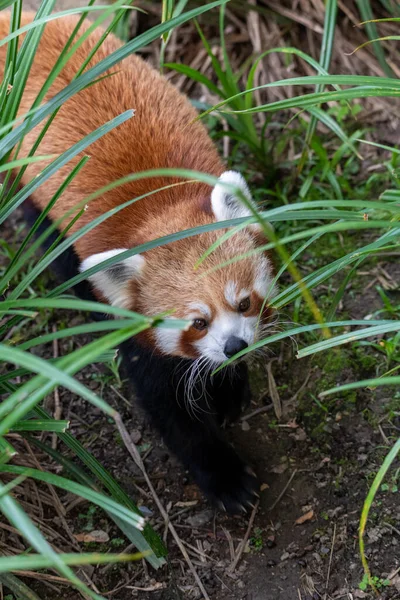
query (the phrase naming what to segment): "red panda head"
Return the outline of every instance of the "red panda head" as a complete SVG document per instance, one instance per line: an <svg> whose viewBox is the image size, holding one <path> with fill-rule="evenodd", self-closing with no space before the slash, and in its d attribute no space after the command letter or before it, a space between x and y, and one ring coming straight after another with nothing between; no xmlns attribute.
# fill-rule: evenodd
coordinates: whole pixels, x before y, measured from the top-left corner
<svg viewBox="0 0 400 600"><path fill-rule="evenodd" d="M172 318L187 319L192 324L185 330L158 328L151 331L152 341L161 353L195 359L203 359L210 365L220 364L258 339L270 320L272 312L268 302L274 294L272 268L269 260L264 252L254 252L262 242L259 225L255 224L236 232L212 251L196 270L195 266L198 260L221 236L226 230L211 231L155 248L142 255L134 255L90 276L89 279L97 292L111 304L128 308L149 316L172 311ZM207 211L184 202L151 219L147 226L154 238L198 226L251 215L250 211L232 192L226 184L240 189L250 203L252 202L248 187L240 174L230 171L222 174L217 185L212 189ZM82 272L127 249L112 249L89 257L81 263ZM249 256L218 268L241 254Z"/></svg>

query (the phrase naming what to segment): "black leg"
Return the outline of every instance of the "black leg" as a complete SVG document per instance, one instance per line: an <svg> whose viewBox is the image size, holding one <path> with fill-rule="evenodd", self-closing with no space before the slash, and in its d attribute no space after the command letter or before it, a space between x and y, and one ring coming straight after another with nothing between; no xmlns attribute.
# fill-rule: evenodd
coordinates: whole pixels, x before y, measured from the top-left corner
<svg viewBox="0 0 400 600"><path fill-rule="evenodd" d="M257 479L224 438L218 425L216 416L204 398L197 403L198 410L193 415L186 409L183 386L178 385L182 371L187 366L172 358L156 357L139 346L133 339L121 347L126 369L135 386L139 401L162 436L167 446L180 460L189 471L196 482L211 502L231 513L237 513L254 504L257 494Z"/></svg>
<svg viewBox="0 0 400 600"><path fill-rule="evenodd" d="M61 281L67 281L79 273L79 258L74 250L71 246L51 263L51 269L54 273L57 279ZM85 279L74 286L75 292L82 300L97 301L91 289L90 283ZM28 225L32 227L41 213L33 204L29 199L24 202L23 207L24 217ZM43 250L48 250L59 237L59 232L56 230L49 235L42 244ZM36 237L40 236L51 226L51 220L46 217L40 225L36 233ZM104 320L107 316L98 312L90 314L94 320Z"/></svg>
<svg viewBox="0 0 400 600"><path fill-rule="evenodd" d="M214 376L212 391L215 406L220 424L236 422L244 409L249 406L251 399L251 394L248 376L248 369L246 363L242 362L219 372Z"/></svg>

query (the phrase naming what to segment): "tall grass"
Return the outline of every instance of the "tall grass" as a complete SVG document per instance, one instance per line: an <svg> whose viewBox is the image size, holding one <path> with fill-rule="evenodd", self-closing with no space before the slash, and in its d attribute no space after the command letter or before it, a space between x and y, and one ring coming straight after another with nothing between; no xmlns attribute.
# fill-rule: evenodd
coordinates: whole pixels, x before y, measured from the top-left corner
<svg viewBox="0 0 400 600"><path fill-rule="evenodd" d="M74 377L84 366L102 360L109 350L116 347L123 341L150 327L183 327L182 321L166 321L161 315L147 318L129 311L63 296L63 290L53 292L49 298L40 288L40 275L53 260L85 232L71 238L61 237L40 260L35 257L35 250L57 226L65 233L76 218L73 214L67 215L64 223L57 223L34 241L34 234L54 203L86 162L84 158L72 171L15 253L7 246L9 262L0 277L0 291L7 296L0 306L1 330L0 359L4 364L14 365L14 369L3 369L0 375L0 388L5 397L0 407L0 472L11 478L7 484L0 484L0 511L22 533L31 548L28 556L0 557L0 579L19 597L36 596L16 577L3 574L13 570L53 568L88 598L102 598L79 579L71 567L84 564L135 560L144 556L155 569L165 562L166 549L160 538L142 516L136 505L104 467L67 431L69 422L53 420L39 404L58 385L63 386L99 408L112 419L118 414L113 408ZM0 169L5 175L5 183L0 189L0 222L4 223L22 202L61 167L89 145L133 115L130 110L86 137L45 167L37 179L18 189L24 167L31 162L50 158L35 155L38 144L61 105L75 93L92 83L114 64L175 27L217 6L218 2L179 14L139 36L91 69L84 71L85 63L75 80L60 94L44 104L43 99L52 82L70 57L79 47L89 33L84 33L76 40L70 39L29 112L21 117L18 112L32 62L46 22L72 14L100 11L90 31L109 17L113 17L106 33L113 30L130 8L120 0L108 7L89 7L50 14L55 2L42 1L33 23L20 29L22 0L15 0L11 5L11 28L9 36L0 42L8 45L5 75L0 88ZM31 478L69 491L102 508L141 553L131 555L57 554L38 528L12 495L12 491L27 478ZM26 339L25 327L44 310L59 308L69 311L95 311L120 318L67 328L44 336ZM64 467L64 475L60 476L47 472L10 465L10 461L18 452L18 446L8 436L14 432L28 439ZM29 352L33 347L59 339L101 331L102 336L67 355L49 362ZM30 437L31 432L54 432L75 458L73 462L47 444ZM35 126L44 123L43 128L27 159L20 159L18 155L24 135ZM18 178L11 181L12 167L21 167ZM22 44L19 37L22 32L26 34ZM78 33L82 18L74 33ZM16 383L17 376L23 383Z"/></svg>
<svg viewBox="0 0 400 600"><path fill-rule="evenodd" d="M396 319L334 321L334 316L347 287L363 263L383 252L397 252L400 246L400 187L398 178L391 178L395 187L387 190L376 200L364 201L354 198L344 201L334 171L339 157L345 148L361 158L355 142L363 142L348 136L339 123L318 106L331 101L348 103L357 99L369 97L400 97L400 84L386 60L381 40L397 40L399 36L378 37L371 2L357 1L360 13L373 48L386 77L328 75L334 40L337 11L337 0L327 0L326 5L323 39L319 64L304 52L290 48L269 49L256 59L241 84L229 62L224 42L224 8L220 9L220 31L223 65L214 57L202 31L198 30L214 68L216 81L189 67L172 63L165 65L206 86L211 93L219 96L222 101L204 111L200 119L212 113L226 120L230 127L229 136L247 146L266 167L271 158L264 131L257 129L252 117L262 112L272 114L282 110L293 109L309 112L311 117L306 132L303 150L298 166L298 174L304 168L318 123L325 125L342 141L342 148L332 162L324 154L324 171L340 200L322 199L288 205L260 213L269 242L263 250L275 249L280 254L283 264L277 275L276 281L287 268L295 280L274 298L273 303L278 310L294 302L308 302L314 316L312 289L336 275L341 273L342 281L333 299L327 319L320 323L296 327L268 336L225 362L218 370L250 352L278 340L290 337L301 340L303 335L311 331L322 331L324 339L298 350L298 358L329 350L343 344L355 343L360 339L375 338L400 331L400 321ZM350 252L302 278L295 265L309 247L331 232L348 231L359 233L366 229L376 230L373 241L359 245ZM254 72L259 62L273 52L283 52L299 56L315 69L317 76L297 77L253 87ZM369 583L373 589L374 585L365 555L363 540L369 510L383 478L400 451L400 439L392 448L378 473L365 501L360 526L360 553ZM253 105L253 94L265 88L316 85L316 91L261 105ZM400 378L395 368L377 378L354 382L321 392L321 396L348 390L371 386L399 386ZM299 223L303 218L308 227L282 236L271 235L269 224L279 221ZM285 247L302 240L307 240L290 253ZM350 332L337 334L336 327L352 327ZM375 144L397 156L398 149ZM399 21L398 17L394 15L388 20ZM399 334L394 339L399 343ZM226 234L220 243L230 235ZM335 331L326 334L327 329Z"/></svg>
<svg viewBox="0 0 400 600"><path fill-rule="evenodd" d="M68 43L32 109L23 118L18 115L18 108L37 46L46 20L77 12L100 11L95 27L112 15L109 32L119 25L126 33L128 8L120 0L104 10L94 6L50 16L54 2L42 2L33 26L26 29L25 42L17 45L22 1L11 2L12 20L8 44L7 67L0 89L0 167L10 184L12 164L22 167L30 161L48 159L36 155L37 142L28 159L20 160L17 154L24 135L38 124L44 124L40 139L57 111L68 98L93 82L126 56L162 36L162 61L171 30L220 4L219 27L223 59L219 63L198 23L196 28L214 68L214 77L210 78L186 65L165 64L204 85L222 101L208 108L199 118L213 112L227 121L231 138L248 149L264 169L271 163L273 153L264 129L259 127L253 116L295 108L311 114L298 172L306 172L310 148L316 150L315 133L319 121L338 137L339 149L333 159L325 158L324 172L334 191L334 198L307 199L312 180L306 177L300 200L265 210L265 205L250 219L239 219L191 229L162 238L125 252L127 256L211 229L244 227L249 221L260 221L270 240L264 249L276 250L282 260L276 280L288 269L293 279L274 299L274 306L279 310L293 303L305 303L322 315L320 322L297 326L265 338L231 359L226 364L259 347L294 335L300 341L311 331L320 333L321 338L298 351L299 358L359 340L400 331L397 319L335 320L336 311L348 283L363 263L380 253L398 250L400 243L400 188L396 182L381 196L367 201L361 198L343 199L335 167L345 152L360 157L359 140L353 135L348 135L343 124L320 107L331 101L350 103L359 97L400 96L400 83L387 72L387 77L328 75L336 22L336 1L327 1L324 42L319 62L296 48L272 48L254 60L243 81L234 73L225 44L225 10L222 2L214 2L186 12L186 2L164 2L161 24L140 35L90 69L81 71L75 80L52 99L43 104L44 93L56 75L84 39ZM0 358L15 367L0 374L0 386L6 397L0 408L0 471L11 476L10 482L0 487L0 510L22 532L35 552L22 557L0 557L0 574L8 570L54 568L89 598L101 598L78 579L71 567L80 564L133 560L138 556L58 555L13 497L12 490L28 477L71 490L101 507L155 568L163 564L166 551L161 541L149 524L144 524L137 507L102 465L67 431L69 423L52 419L41 406L42 399L58 385L64 386L114 418L116 411L74 377L82 369L131 336L150 327L182 327L184 323L155 315L149 318L124 310L67 297L65 291L88 276L81 274L49 291L41 291L38 282L43 271L66 249L91 228L138 198L134 199L68 237L62 237L40 261L34 257L39 244L57 227L65 233L75 216L71 213L33 242L34 230L28 234L19 251L14 253L0 279L0 290L6 297L0 308L1 324ZM0 223L4 222L24 200L62 166L97 139L132 115L125 113L92 133L49 164L38 178L18 190L15 184L0 191ZM19 340L15 332L19 332L45 309L96 311L119 317L114 320L79 325L38 337ZM316 76L298 77L254 87L254 76L258 63L274 51L298 56L314 68ZM299 271L298 264L306 250L332 232L347 232L358 242L353 250L304 276ZM9 464L18 451L9 432L18 432L62 465L68 478ZM29 349L67 336L100 333L96 340L69 354L50 362L33 355ZM255 105L254 92L276 86L311 86L315 91L260 105ZM333 298L329 314L323 315L313 294L314 289L334 275L341 277L342 282ZM166 174L213 183L213 177L188 171L163 169L153 172L134 174L93 194L84 203L92 201L100 194L129 180L159 174ZM32 431L53 431L86 469L67 459L49 445L29 436ZM388 374L380 379L350 383L353 387L398 384L400 376ZM83 166L82 160L51 201L44 216ZM366 566L361 539L369 507L378 487L374 486L368 496L360 536L360 548ZM396 443L377 477L383 476L399 449ZM121 259L120 255L92 269L96 271ZM366 244L359 234L371 229L371 238ZM8 587L21 583L8 580ZM23 383L15 383L17 374Z"/></svg>

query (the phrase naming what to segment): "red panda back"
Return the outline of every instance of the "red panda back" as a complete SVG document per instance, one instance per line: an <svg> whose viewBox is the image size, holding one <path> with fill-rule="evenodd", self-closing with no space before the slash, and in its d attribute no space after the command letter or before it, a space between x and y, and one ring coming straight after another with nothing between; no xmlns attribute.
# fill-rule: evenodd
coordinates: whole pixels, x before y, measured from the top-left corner
<svg viewBox="0 0 400 600"><path fill-rule="evenodd" d="M135 116L91 145L86 151L90 159L57 202L51 213L53 220L62 217L67 211L99 188L128 174L161 167L187 168L219 175L224 171L216 150L203 125L193 121L197 114L188 99L154 69L137 56L132 55L111 70L112 75L79 92L62 106L35 154L60 154L89 133L126 110L135 109ZM186 184L151 196L147 199L134 204L109 220L78 242L77 251L82 258L110 247L130 247L143 241L135 235L144 220L166 207L185 200L188 204L210 195L210 188L201 184ZM46 25L32 68L20 109L21 115L30 108L76 25L78 18L70 17L52 21ZM124 185L93 201L74 227L71 232L91 221L97 216L130 199L173 182L171 178L146 179ZM72 81L80 67L102 35L102 31L97 29L87 39L64 67L46 96L47 101ZM40 187L33 197L34 204L43 209L83 154L70 162ZM122 44L111 34L99 48L91 62L89 68L119 48ZM26 135L22 145L20 156L27 156L45 122ZM31 165L24 175L23 184L39 173L45 166L42 162ZM0 38L5 37L9 29L9 14L3 13L0 18ZM4 73L6 47L0 47L0 78ZM30 22L34 15L30 13L23 13L22 24ZM85 23L80 32L89 28Z"/></svg>

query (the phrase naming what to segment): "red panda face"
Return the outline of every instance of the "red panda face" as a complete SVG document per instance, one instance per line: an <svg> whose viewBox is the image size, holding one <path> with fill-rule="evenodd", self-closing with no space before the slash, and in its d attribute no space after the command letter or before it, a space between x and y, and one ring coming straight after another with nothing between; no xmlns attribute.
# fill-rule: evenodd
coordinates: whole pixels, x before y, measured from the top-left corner
<svg viewBox="0 0 400 600"><path fill-rule="evenodd" d="M95 288L112 304L129 308L146 315L153 316L171 310L174 318L186 319L189 325L185 330L158 328L151 331L153 342L160 353L190 358L211 366L218 365L256 341L270 324L272 314L270 301L274 293L272 269L268 258L264 252L254 252L260 244L260 233L257 225L251 225L234 234L215 248L201 264L199 268L195 268L197 261L227 230L209 232L153 249L143 255L135 255L89 277ZM188 221L187 215L183 214L178 230L217 221L249 216L251 212L223 185L217 184L211 194L211 215L201 211ZM242 177L238 173L228 172L221 176L220 181L239 187L251 203L250 193ZM82 262L81 271L85 270L123 251L114 249L90 257ZM248 255L239 261L229 262L241 255ZM166 234L165 229L156 236Z"/></svg>

